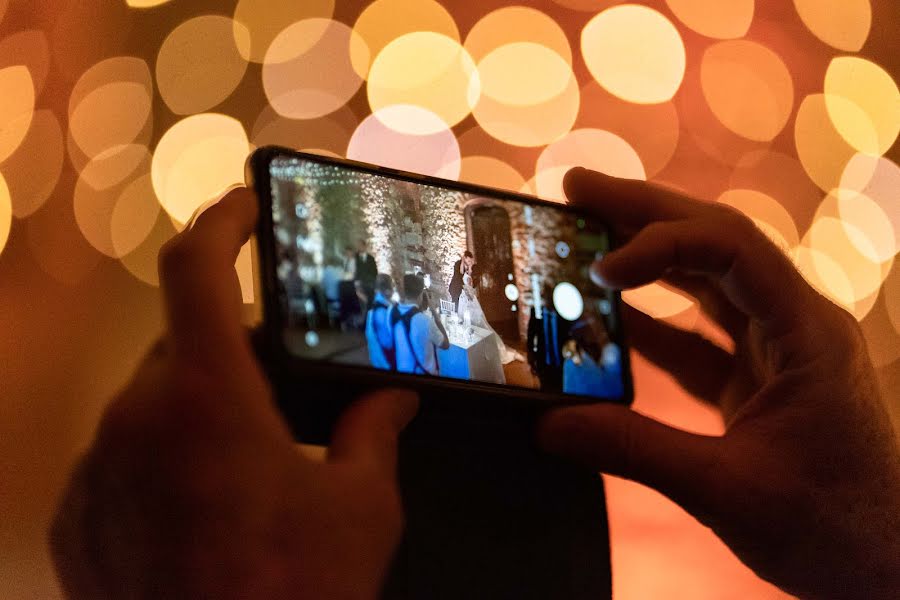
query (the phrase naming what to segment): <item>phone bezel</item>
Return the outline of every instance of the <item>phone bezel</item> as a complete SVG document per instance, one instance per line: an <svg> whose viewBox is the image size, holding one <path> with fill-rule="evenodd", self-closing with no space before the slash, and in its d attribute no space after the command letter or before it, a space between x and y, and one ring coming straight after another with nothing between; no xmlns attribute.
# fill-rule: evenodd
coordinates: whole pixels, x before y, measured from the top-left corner
<svg viewBox="0 0 900 600"><path fill-rule="evenodd" d="M268 359L277 362L277 372L332 380L352 376L356 383L378 387L406 387L424 391L461 392L472 399L487 396L499 406L514 408L544 408L601 403L632 405L634 394L630 355L621 314L621 293L614 294L614 309L619 316L619 332L614 340L621 348L624 395L620 399L570 395L497 384L380 371L369 367L338 364L323 361L302 359L290 354L284 346L281 336L283 321L278 299L278 286L275 265L274 226L271 205L271 185L269 165L276 157L296 158L336 166L413 183L419 183L486 197L548 207L597 221L590 213L562 204L546 201L529 195L414 173L352 160L318 155L276 146L264 146L253 152L246 162L246 184L255 190L260 208L256 234L260 273L257 279L262 298L262 331L267 347ZM610 246L615 248L616 242L610 229Z"/></svg>

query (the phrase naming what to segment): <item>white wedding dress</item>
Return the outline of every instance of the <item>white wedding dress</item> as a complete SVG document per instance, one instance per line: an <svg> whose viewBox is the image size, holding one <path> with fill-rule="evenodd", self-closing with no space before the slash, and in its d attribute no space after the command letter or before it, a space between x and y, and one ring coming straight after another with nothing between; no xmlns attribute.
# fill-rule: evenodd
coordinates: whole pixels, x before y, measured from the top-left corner
<svg viewBox="0 0 900 600"><path fill-rule="evenodd" d="M485 316L472 283L472 279L470 274L466 273L463 278L463 289L460 295L457 310L457 315L464 321L467 310L469 314L471 325L488 330L494 334L493 336L497 344L502 364L508 364L516 360L524 361L524 357L517 351L507 348L499 336L493 329L488 322Z"/></svg>

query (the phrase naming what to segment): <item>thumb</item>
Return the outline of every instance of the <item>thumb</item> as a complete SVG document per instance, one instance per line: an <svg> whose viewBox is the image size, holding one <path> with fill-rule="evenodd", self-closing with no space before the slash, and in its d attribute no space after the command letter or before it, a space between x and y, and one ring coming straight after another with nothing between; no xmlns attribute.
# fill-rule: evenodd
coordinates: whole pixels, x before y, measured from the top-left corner
<svg viewBox="0 0 900 600"><path fill-rule="evenodd" d="M572 459L599 471L633 480L658 490L694 514L706 512L706 506L715 495L710 493L716 477L715 469L719 459L721 438L698 435L679 430L637 413L627 407L605 404L559 409L546 414L539 423L538 434L540 444L548 452Z"/></svg>
<svg viewBox="0 0 900 600"><path fill-rule="evenodd" d="M418 395L408 390L382 390L366 396L356 402L347 409L337 423L328 455L330 462L345 462L369 465L393 479L396 472L398 435L415 416L418 410Z"/></svg>

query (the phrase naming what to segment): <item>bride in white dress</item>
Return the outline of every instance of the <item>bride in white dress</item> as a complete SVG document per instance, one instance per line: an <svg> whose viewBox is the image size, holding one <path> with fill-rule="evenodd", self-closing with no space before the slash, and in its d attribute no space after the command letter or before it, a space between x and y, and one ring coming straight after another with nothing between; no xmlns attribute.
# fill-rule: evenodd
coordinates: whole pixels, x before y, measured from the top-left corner
<svg viewBox="0 0 900 600"><path fill-rule="evenodd" d="M459 298L457 313L463 321L468 310L471 325L485 329L493 333L493 337L497 343L502 364L508 364L516 360L524 361L524 356L515 350L507 348L499 336L488 323L474 289L471 274L467 272L463 277L463 288Z"/></svg>

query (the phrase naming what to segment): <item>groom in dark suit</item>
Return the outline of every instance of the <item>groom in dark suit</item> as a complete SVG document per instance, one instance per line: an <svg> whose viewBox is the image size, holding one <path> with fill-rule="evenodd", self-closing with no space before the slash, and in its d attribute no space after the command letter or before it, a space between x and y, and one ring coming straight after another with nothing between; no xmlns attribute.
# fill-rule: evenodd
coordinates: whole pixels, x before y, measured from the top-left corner
<svg viewBox="0 0 900 600"><path fill-rule="evenodd" d="M360 241L358 245L358 250L355 257L355 275L354 279L359 283L362 290L366 297L366 302L370 304L374 298L374 291L375 283L378 273L378 268L375 258L369 253L365 242Z"/></svg>
<svg viewBox="0 0 900 600"><path fill-rule="evenodd" d="M470 251L466 250L460 260L455 262L453 272L453 276L449 285L449 291L454 305L458 307L459 300L463 287L463 277L465 272L471 273L474 286L475 279L473 271L474 261L474 256Z"/></svg>

